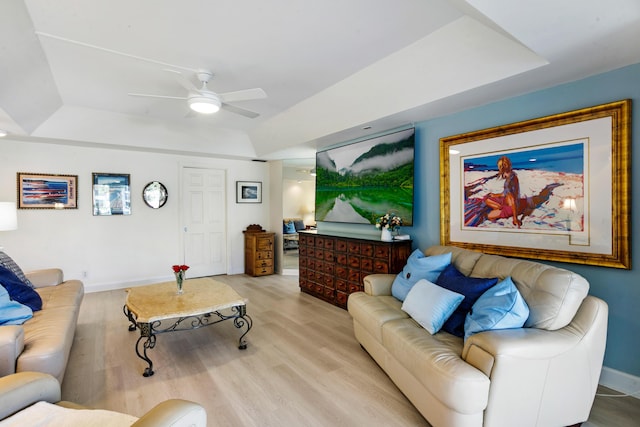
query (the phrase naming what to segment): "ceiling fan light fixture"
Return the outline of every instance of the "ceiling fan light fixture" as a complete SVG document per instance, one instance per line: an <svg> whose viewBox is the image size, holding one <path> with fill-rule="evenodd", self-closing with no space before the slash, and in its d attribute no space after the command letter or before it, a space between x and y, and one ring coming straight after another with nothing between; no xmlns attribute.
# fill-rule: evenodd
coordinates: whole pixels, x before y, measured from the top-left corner
<svg viewBox="0 0 640 427"><path fill-rule="evenodd" d="M188 100L189 106L192 110L198 113L205 114L211 114L215 113L220 110L221 106L221 102L217 97L213 96L191 96Z"/></svg>

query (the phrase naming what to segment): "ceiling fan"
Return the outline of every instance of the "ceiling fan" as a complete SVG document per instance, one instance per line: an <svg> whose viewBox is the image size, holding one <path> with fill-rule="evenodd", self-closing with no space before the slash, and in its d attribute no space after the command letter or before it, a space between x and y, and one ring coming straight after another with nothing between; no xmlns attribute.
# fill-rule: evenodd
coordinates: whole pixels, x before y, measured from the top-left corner
<svg viewBox="0 0 640 427"><path fill-rule="evenodd" d="M165 70L176 74L177 81L188 91L188 95L184 97L138 93L127 93L131 96L186 100L191 110L203 114L211 114L216 112L223 108L228 111L250 118L255 118L259 116L258 113L229 104L228 102L244 101L258 99L263 99L268 96L262 88L256 88L223 93L215 93L207 88L207 84L213 76L212 72L208 70L198 70L196 76L202 85L199 89L188 79L184 75L178 71L168 69Z"/></svg>

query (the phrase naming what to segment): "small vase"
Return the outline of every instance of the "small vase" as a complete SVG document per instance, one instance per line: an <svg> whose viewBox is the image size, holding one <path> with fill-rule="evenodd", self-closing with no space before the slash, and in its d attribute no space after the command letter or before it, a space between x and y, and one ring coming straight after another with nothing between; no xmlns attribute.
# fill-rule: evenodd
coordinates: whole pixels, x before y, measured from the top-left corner
<svg viewBox="0 0 640 427"><path fill-rule="evenodd" d="M381 231L381 241L385 241L389 242L393 240L393 238L389 229L387 228L382 228Z"/></svg>
<svg viewBox="0 0 640 427"><path fill-rule="evenodd" d="M182 294L183 292L183 285L184 275L184 271L181 271L176 273L175 272L177 289L177 294Z"/></svg>

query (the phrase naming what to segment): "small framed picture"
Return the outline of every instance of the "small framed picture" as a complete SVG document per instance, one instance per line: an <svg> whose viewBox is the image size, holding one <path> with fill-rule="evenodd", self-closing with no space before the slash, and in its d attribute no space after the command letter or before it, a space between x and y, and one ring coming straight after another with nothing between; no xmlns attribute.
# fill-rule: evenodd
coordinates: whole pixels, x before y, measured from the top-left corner
<svg viewBox="0 0 640 427"><path fill-rule="evenodd" d="M78 175L64 175L17 172L18 209L77 209L77 187Z"/></svg>
<svg viewBox="0 0 640 427"><path fill-rule="evenodd" d="M236 203L262 203L262 182L248 181L236 181Z"/></svg>
<svg viewBox="0 0 640 427"><path fill-rule="evenodd" d="M116 215L131 215L130 183L130 174L93 173L93 216Z"/></svg>

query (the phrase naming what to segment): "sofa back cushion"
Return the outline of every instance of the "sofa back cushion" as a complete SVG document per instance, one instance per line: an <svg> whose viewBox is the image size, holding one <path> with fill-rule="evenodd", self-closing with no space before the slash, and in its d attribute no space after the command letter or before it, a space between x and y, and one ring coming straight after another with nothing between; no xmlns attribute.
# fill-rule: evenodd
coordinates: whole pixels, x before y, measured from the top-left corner
<svg viewBox="0 0 640 427"><path fill-rule="evenodd" d="M529 308L529 317L524 326L548 330L557 330L569 324L577 312L589 289L589 284L585 278L571 271L536 262L493 255L483 254L479 252L447 246L435 246L425 251L427 255L445 252L452 252L452 263L462 272L472 277L492 278L497 277L501 280L510 276Z"/></svg>
<svg viewBox="0 0 640 427"><path fill-rule="evenodd" d="M423 252L428 256L451 253L451 262L464 276L469 276L477 261L483 253L468 250L452 246L432 246Z"/></svg>

